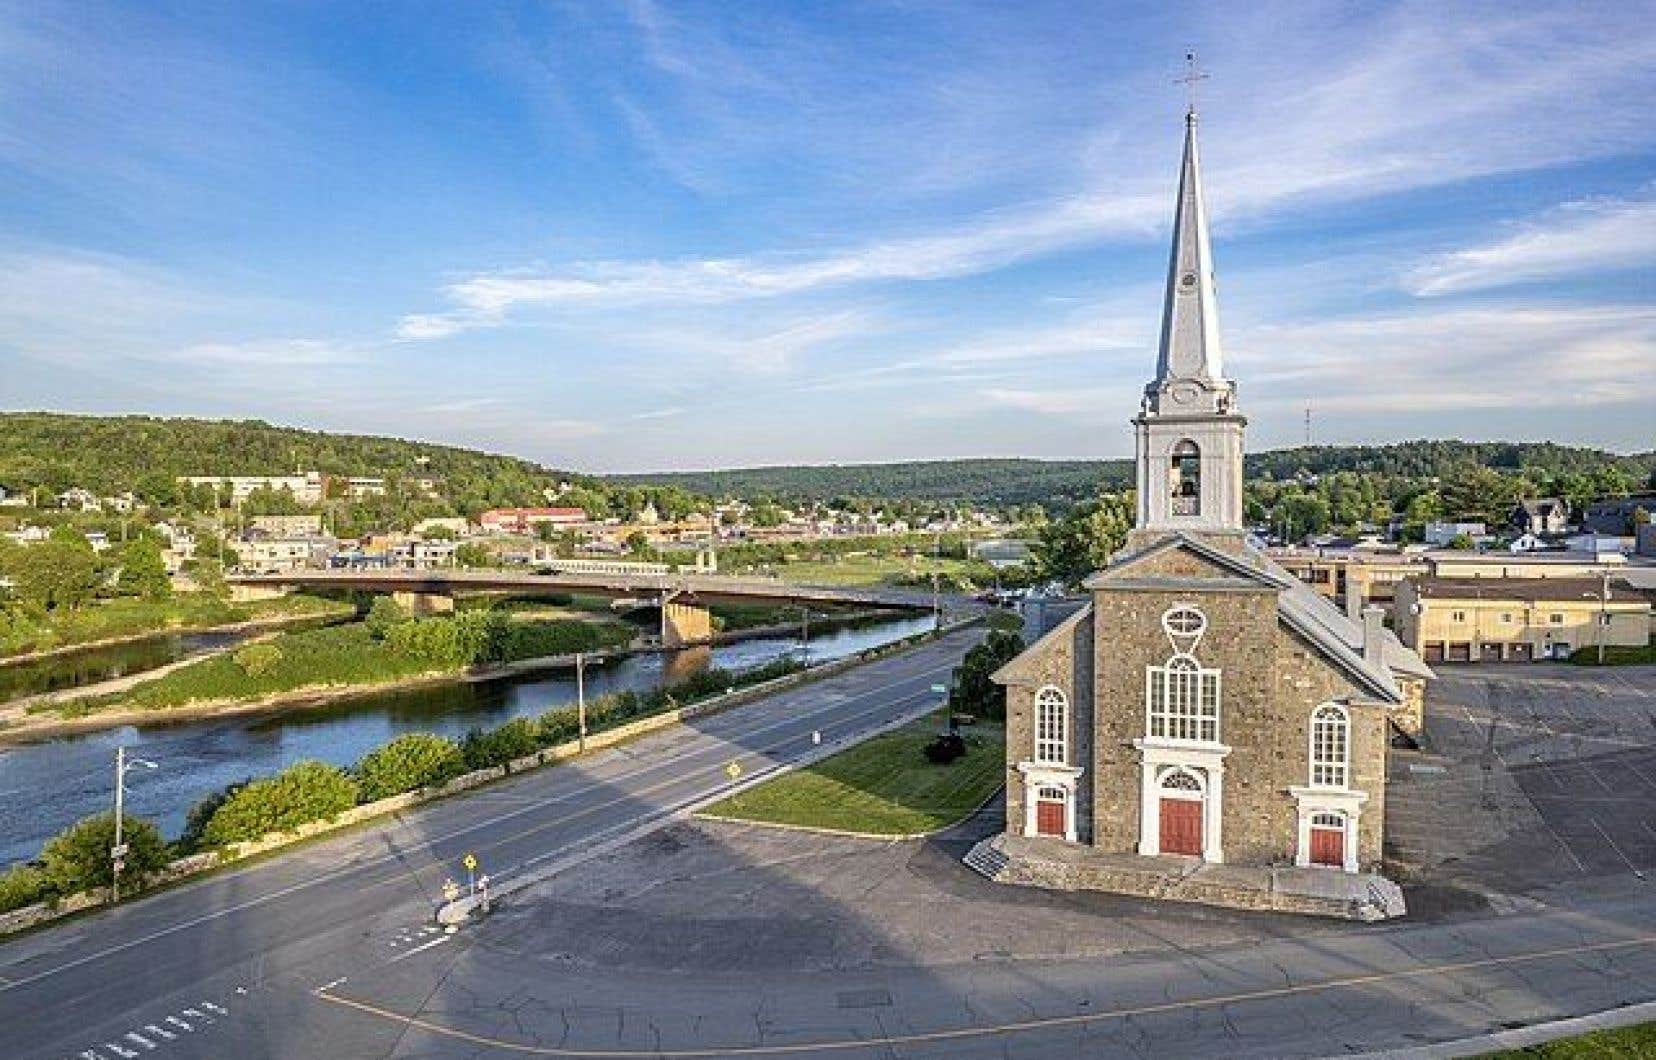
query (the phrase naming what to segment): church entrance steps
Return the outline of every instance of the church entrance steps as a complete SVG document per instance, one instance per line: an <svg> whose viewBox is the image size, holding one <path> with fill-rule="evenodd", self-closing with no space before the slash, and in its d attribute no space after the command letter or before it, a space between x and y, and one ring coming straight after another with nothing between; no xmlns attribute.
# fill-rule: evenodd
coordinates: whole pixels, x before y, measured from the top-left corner
<svg viewBox="0 0 1656 1060"><path fill-rule="evenodd" d="M1401 890L1393 881L1374 873L1347 873L1328 869L1287 866L1239 866L1207 863L1191 857L1105 853L1063 841L998 834L977 844L964 856L965 865L995 882L1062 890L1086 890L1231 908L1272 911L1371 922L1403 916L1406 911Z"/></svg>

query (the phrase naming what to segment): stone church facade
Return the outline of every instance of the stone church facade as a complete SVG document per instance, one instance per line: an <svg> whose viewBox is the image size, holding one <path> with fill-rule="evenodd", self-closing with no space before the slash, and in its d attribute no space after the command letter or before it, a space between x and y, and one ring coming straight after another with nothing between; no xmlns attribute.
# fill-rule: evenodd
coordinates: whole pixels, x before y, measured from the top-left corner
<svg viewBox="0 0 1656 1060"><path fill-rule="evenodd" d="M996 842L996 870L1009 858L1059 859L1068 885L1081 878L1122 879L1144 865L1167 866L1176 875L1202 865L1272 868L1267 887L1279 887L1282 868L1356 875L1376 872L1382 853L1387 757L1393 730L1417 726L1421 690L1432 672L1383 625L1377 609L1351 618L1272 562L1247 538L1242 519L1244 418L1233 383L1224 372L1193 110L1187 124L1157 366L1136 418L1137 524L1123 549L1085 582L1089 602L996 673L1007 700L1007 842ZM1304 874L1300 886L1320 894L1332 878ZM1228 902L1283 908L1262 900Z"/></svg>

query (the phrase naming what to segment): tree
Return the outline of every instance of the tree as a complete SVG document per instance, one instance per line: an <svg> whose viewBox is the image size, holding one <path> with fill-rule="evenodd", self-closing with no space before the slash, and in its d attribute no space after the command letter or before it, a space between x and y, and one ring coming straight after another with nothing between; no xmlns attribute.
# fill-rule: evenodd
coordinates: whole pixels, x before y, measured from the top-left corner
<svg viewBox="0 0 1656 1060"><path fill-rule="evenodd" d="M307 760L295 764L277 775L252 781L230 795L213 813L203 830L202 838L205 845L212 847L258 839L272 833L292 830L305 823L332 818L357 803L357 783L338 768L319 761Z"/></svg>
<svg viewBox="0 0 1656 1060"><path fill-rule="evenodd" d="M365 803L421 788L440 785L464 772L465 762L457 745L451 740L429 733L407 733L365 755L356 768L360 786L359 797Z"/></svg>
<svg viewBox="0 0 1656 1060"><path fill-rule="evenodd" d="M94 888L111 886L113 878L110 851L114 844L115 821L113 812L82 819L47 842L40 853L44 872L51 889L60 896ZM128 849L124 859L123 878L132 886L141 886L143 879L165 867L168 860L166 844L155 825L146 819L123 815L122 838Z"/></svg>
<svg viewBox="0 0 1656 1060"><path fill-rule="evenodd" d="M1075 506L1058 521L1039 527L1033 553L1044 576L1071 585L1077 584L1091 573L1106 566L1110 556L1121 548L1134 519L1131 501L1126 493L1102 495L1099 499Z"/></svg>
<svg viewBox="0 0 1656 1060"><path fill-rule="evenodd" d="M952 712L971 714L981 718L1002 719L1006 716L1003 690L990 679L993 673L1019 654L1024 647L1021 635L1013 631L999 630L990 632L984 641L970 649L954 672L949 693L949 704Z"/></svg>
<svg viewBox="0 0 1656 1060"><path fill-rule="evenodd" d="M14 577L18 597L49 610L77 608L92 599L102 581L96 555L85 538L70 528L60 526L47 541L25 548L14 562Z"/></svg>
<svg viewBox="0 0 1656 1060"><path fill-rule="evenodd" d="M457 546L454 555L456 565L469 568L493 566L492 556L486 548L476 543L467 542Z"/></svg>
<svg viewBox="0 0 1656 1060"><path fill-rule="evenodd" d="M1298 492L1287 494L1280 499L1274 511L1274 521L1282 530L1284 540L1297 540L1308 535L1320 533L1328 528L1332 520L1332 513L1328 501L1318 494Z"/></svg>
<svg viewBox="0 0 1656 1060"><path fill-rule="evenodd" d="M370 634L377 640L385 640L393 627L410 620L408 612L390 596L386 595L375 596L366 616L365 625Z"/></svg>
<svg viewBox="0 0 1656 1060"><path fill-rule="evenodd" d="M121 548L119 556L120 570L117 579L117 591L124 595L137 596L152 600L165 599L171 595L171 583L159 544L151 538L143 537L130 541Z"/></svg>

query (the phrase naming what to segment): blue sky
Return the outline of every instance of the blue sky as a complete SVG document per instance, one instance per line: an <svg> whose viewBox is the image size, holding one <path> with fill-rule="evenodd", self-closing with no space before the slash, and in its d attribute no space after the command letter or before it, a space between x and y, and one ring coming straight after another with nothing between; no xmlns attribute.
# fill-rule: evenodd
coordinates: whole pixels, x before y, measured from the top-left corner
<svg viewBox="0 0 1656 1060"><path fill-rule="evenodd" d="M592 471L1004 455L1096 457L1127 455L1138 390L1151 371L1181 132L1181 57L1194 46L1203 58L1202 143L1227 352L1255 449L1298 443L1308 403L1319 442L1438 437L1550 439L1632 449L1656 444L1656 3L1351 5L876 2L811 3L115 4L0 1L0 407L240 417L474 445Z"/></svg>

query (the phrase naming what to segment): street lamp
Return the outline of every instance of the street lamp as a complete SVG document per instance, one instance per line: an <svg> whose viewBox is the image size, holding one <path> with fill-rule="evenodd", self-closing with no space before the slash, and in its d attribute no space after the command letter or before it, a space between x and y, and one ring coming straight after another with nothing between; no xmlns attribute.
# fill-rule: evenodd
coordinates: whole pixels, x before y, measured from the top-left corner
<svg viewBox="0 0 1656 1060"><path fill-rule="evenodd" d="M123 841L123 823L125 778L128 771L139 766L150 769L158 768L157 763L137 757L127 758L124 746L118 746L116 754L114 812L115 821L114 842L110 852L112 872L111 897L112 903L119 900L119 880L127 849Z"/></svg>

